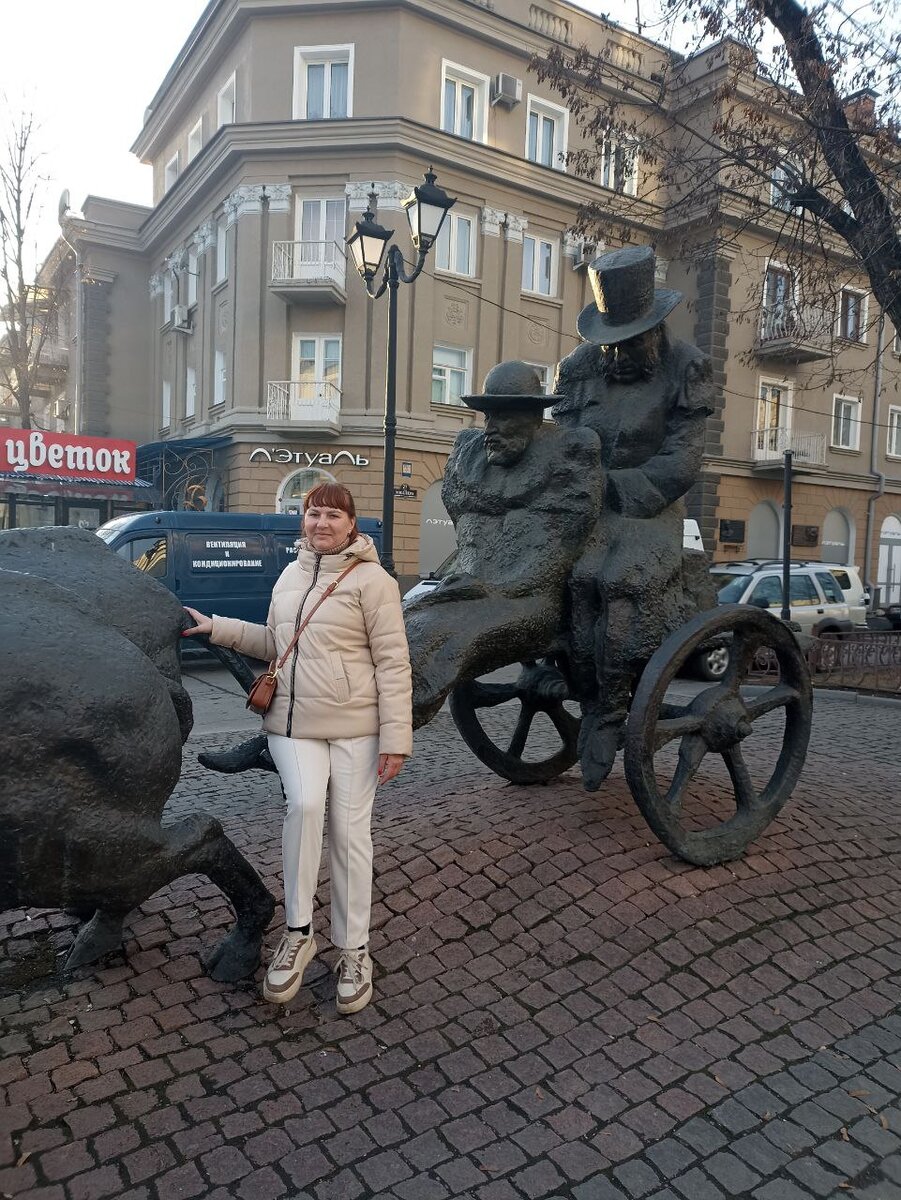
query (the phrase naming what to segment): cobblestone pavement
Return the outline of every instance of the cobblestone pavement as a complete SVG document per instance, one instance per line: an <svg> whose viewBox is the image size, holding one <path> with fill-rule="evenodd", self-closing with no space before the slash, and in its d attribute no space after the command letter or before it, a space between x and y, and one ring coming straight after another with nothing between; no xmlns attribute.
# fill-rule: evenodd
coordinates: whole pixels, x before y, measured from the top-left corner
<svg viewBox="0 0 901 1200"><path fill-rule="evenodd" d="M231 922L221 894L203 878L187 877L154 897L130 918L125 955L66 979L53 971L73 935L73 920L59 913L17 912L0 917L4 994L0 1004L0 1195L40 1200L178 1200L356 1200L535 1200L539 1198L685 1200L901 1197L901 954L901 859L897 708L819 699L809 766L792 802L741 862L705 871L679 863L652 839L629 796L619 766L601 794L588 796L574 772L545 788L506 787L468 754L445 714L417 736L417 757L378 800L373 951L377 961L376 1000L355 1018L335 1015L325 876L316 918L321 951L289 1012L261 1002L258 979L234 986L206 978L198 956ZM234 739L208 734L189 743L184 777L169 807L175 816L202 806L215 814L279 895L281 797L272 776L216 777L197 767L194 751Z"/></svg>

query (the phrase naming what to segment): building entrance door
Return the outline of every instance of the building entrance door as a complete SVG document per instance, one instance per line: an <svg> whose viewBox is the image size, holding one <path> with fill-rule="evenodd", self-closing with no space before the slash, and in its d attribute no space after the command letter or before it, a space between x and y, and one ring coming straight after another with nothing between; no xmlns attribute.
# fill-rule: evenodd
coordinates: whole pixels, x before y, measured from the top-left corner
<svg viewBox="0 0 901 1200"><path fill-rule="evenodd" d="M882 604L901 604L901 519L892 514L883 521L880 534L877 579L877 585L880 591L880 600Z"/></svg>

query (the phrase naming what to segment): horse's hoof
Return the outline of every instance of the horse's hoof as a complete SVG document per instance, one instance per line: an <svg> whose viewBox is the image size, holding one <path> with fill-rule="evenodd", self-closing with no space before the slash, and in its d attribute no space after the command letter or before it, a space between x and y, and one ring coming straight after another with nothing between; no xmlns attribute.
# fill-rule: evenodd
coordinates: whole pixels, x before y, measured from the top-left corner
<svg viewBox="0 0 901 1200"><path fill-rule="evenodd" d="M233 983L254 974L260 963L262 944L262 931L256 934L247 934L236 928L207 952L203 959L203 965L208 975L215 981Z"/></svg>
<svg viewBox="0 0 901 1200"><path fill-rule="evenodd" d="M79 932L64 965L64 971L70 971L95 962L106 955L121 950L123 939L123 922L121 917L111 916L98 910L91 919Z"/></svg>

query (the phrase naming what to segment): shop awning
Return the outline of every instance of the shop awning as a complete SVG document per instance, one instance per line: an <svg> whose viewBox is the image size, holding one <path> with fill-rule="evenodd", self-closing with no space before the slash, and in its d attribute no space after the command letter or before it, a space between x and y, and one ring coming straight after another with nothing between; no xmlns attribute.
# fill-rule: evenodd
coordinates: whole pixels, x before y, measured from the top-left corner
<svg viewBox="0 0 901 1200"><path fill-rule="evenodd" d="M35 495L43 497L57 496L69 499L124 500L152 504L157 502L157 493L153 484L138 478L132 484L98 478L86 477L64 478L12 472L0 472L0 491L20 495Z"/></svg>

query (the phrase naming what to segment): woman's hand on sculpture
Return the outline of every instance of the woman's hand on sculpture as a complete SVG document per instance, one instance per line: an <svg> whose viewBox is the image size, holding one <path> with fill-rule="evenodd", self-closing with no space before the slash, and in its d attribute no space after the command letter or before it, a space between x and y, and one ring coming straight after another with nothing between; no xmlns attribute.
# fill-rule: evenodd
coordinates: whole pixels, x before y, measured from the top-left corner
<svg viewBox="0 0 901 1200"><path fill-rule="evenodd" d="M182 636L187 637L201 635L206 635L208 636L212 634L212 618L205 615L194 609L187 606L183 606L185 610L195 622L195 626L193 628L183 631Z"/></svg>
<svg viewBox="0 0 901 1200"><path fill-rule="evenodd" d="M405 760L404 755L380 754L378 761L378 780L379 784L384 784L397 776L403 767Z"/></svg>

